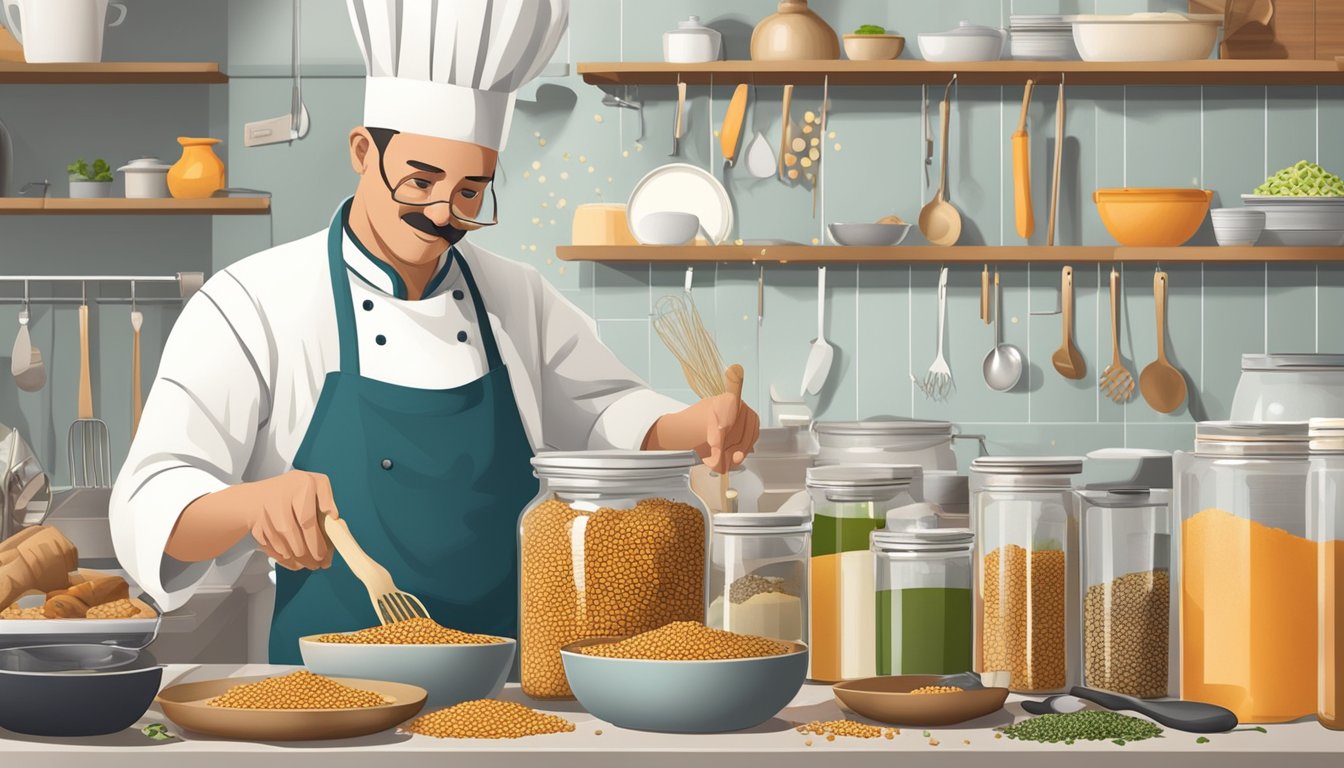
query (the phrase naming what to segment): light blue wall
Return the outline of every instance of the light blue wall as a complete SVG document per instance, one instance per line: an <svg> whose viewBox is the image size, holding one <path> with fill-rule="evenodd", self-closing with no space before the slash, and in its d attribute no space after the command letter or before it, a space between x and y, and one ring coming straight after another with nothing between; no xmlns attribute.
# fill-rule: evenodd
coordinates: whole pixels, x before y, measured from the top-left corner
<svg viewBox="0 0 1344 768"><path fill-rule="evenodd" d="M993 395L978 374L992 333L977 317L980 266L952 268L947 351L959 389L947 403L930 403L910 385L909 372L922 376L934 356L937 266L835 265L829 271L828 336L838 348L833 376L814 406L823 418L842 419L886 414L952 419L989 436L992 452L1056 453L1122 445L1174 449L1190 444L1193 420L1227 417L1242 351L1344 351L1344 267L1333 265L1171 265L1170 352L1193 386L1190 405L1171 415L1154 414L1140 399L1122 407L1098 396L1094 376L1110 359L1106 269L1077 264L1078 340L1090 373L1079 383L1061 379L1048 359L1060 342L1059 318L1028 315L1055 308L1059 278L1058 265L1004 265L1006 336L1026 352L1031 368L1017 392ZM228 87L8 88L0 90L0 115L24 144L29 168L53 166L71 144L106 146L109 157L151 151L173 157L172 135L208 130L225 137L232 184L274 191L274 215L217 219L61 220L0 220L0 269L80 269L92 263L120 273L220 267L266 246L316 231L352 186L345 137L361 116L362 70L341 0L304 0L305 100L312 116L312 134L291 146L242 149L242 123L283 113L288 104L289 3L276 0L136 2L126 24L136 48L108 34L109 58L191 58L224 60L231 77ZM608 266L559 262L553 249L569 241L572 210L586 201L622 202L641 175L669 160L672 88L645 88L647 136L639 143L633 114L601 106L602 92L573 75L544 83L537 102L520 102L499 188L504 224L476 237L485 246L533 264L596 320L602 336L630 366L659 389L689 399L678 367L650 330L650 303L682 284L684 264ZM1060 243L1111 244L1089 198L1094 187L1205 185L1230 206L1269 172L1303 158L1344 169L1344 88L1129 87L1069 89ZM914 221L923 200L918 87L833 90L830 141L816 219L809 192L730 170L726 179L737 221L734 237L822 238L824 221L871 220L892 212ZM727 358L748 364L748 400L763 409L769 383L796 392L808 341L815 335L815 271L807 266L767 266L765 318L757 345L755 266L702 264L695 271L695 297ZM1013 230L1009 137L1022 99L1018 88L963 87L953 107L950 195L966 220L966 243L1021 245ZM660 60L661 33L692 12L725 31L729 57L744 58L751 25L775 8L775 0L573 0L567 61ZM839 30L879 22L906 35L916 57L915 34L949 28L962 18L999 26L1013 13L1184 10L1185 0L819 0L813 6ZM1124 271L1122 350L1132 371L1155 358L1152 265L1129 264ZM0 419L35 425L44 450L60 450L74 383L66 377L53 394L19 395L0 387ZM116 438L125 441L124 310L104 309L101 405ZM691 87L692 117L681 158L723 175L714 135L732 88ZM1038 89L1030 112L1039 244L1043 242L1048 159L1053 149L1055 88ZM72 310L39 316L42 340L71 349ZM779 88L760 88L752 113L769 136L779 123ZM71 97L105 105L94 123L66 117ZM795 110L820 104L820 88L798 88ZM12 327L13 308L3 307L0 328ZM174 30L200 29L190 46ZM1213 243L1207 225L1194 242Z"/></svg>

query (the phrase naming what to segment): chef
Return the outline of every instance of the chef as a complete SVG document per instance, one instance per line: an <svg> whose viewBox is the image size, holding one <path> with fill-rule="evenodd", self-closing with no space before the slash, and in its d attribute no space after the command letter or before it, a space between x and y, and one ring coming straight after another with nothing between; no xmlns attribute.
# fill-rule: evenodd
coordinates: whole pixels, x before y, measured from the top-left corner
<svg viewBox="0 0 1344 768"><path fill-rule="evenodd" d="M280 565L269 652L273 663L299 663L297 637L313 633L359 629L378 623L366 591L324 537L322 517L340 517L366 551L389 570L400 588L419 596L439 623L473 632L517 636L517 518L538 489L529 461L538 449L694 449L718 471L741 462L758 437L758 416L729 394L686 406L649 390L598 340L592 323L534 269L471 246L470 234L504 219L508 207L494 195L498 156L507 135L516 90L541 71L566 27L569 0L348 0L350 15L366 66L364 124L349 133L349 158L359 182L323 231L251 256L218 272L185 307L169 338L134 442L113 490L110 514L117 558L165 611L184 605L212 563L227 564L259 548Z"/></svg>

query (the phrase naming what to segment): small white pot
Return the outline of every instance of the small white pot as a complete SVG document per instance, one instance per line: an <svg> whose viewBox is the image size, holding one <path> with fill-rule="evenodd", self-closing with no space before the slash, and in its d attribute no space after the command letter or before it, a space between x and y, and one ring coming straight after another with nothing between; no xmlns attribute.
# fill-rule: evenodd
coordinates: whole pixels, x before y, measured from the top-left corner
<svg viewBox="0 0 1344 768"><path fill-rule="evenodd" d="M107 198L111 196L112 181L82 181L70 180L70 198L77 199Z"/></svg>
<svg viewBox="0 0 1344 768"><path fill-rule="evenodd" d="M125 182L125 198L169 198L170 192L167 183L167 173L171 166L162 162L157 157L135 159L117 170L123 174Z"/></svg>
<svg viewBox="0 0 1344 768"><path fill-rule="evenodd" d="M1008 33L1006 29L981 26L963 20L957 28L943 33L925 33L917 35L920 52L925 60L939 62L970 61L995 61L1001 59L1008 46Z"/></svg>
<svg viewBox="0 0 1344 768"><path fill-rule="evenodd" d="M722 36L718 31L702 24L698 16L691 15L689 19L678 23L677 29L663 34L663 48L665 61L673 63L704 63L716 61L720 58Z"/></svg>

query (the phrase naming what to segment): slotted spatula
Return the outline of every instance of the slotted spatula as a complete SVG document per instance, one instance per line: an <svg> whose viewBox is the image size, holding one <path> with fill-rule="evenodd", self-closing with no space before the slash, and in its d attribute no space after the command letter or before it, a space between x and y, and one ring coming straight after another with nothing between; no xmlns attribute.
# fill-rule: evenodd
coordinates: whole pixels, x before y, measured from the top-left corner
<svg viewBox="0 0 1344 768"><path fill-rule="evenodd" d="M325 533L355 575L365 586L376 614L383 625L415 618L429 618L426 608L418 598L397 588L389 572L369 556L355 540L344 520L323 515L322 519Z"/></svg>
<svg viewBox="0 0 1344 768"><path fill-rule="evenodd" d="M81 303L79 310L80 350L80 376L79 381L77 419L71 423L67 437L69 462L73 487L106 487L111 485L110 456L110 439L106 423L94 417L91 377L89 329L89 311L87 303Z"/></svg>
<svg viewBox="0 0 1344 768"><path fill-rule="evenodd" d="M1113 267L1110 278L1110 307L1112 331L1113 361L1102 373L1099 383L1099 387L1102 393L1119 403L1127 402L1131 397L1135 384L1132 374L1124 365L1120 354L1118 328L1119 273Z"/></svg>

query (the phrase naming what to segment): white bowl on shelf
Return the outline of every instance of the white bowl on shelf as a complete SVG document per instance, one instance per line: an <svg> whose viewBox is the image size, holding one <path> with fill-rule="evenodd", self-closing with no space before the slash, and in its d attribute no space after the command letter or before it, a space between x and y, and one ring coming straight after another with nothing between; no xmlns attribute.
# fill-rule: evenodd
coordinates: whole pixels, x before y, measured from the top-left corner
<svg viewBox="0 0 1344 768"><path fill-rule="evenodd" d="M903 241L911 228L911 224L859 223L831 223L827 228L833 242L843 246L868 247L881 247L897 245Z"/></svg>
<svg viewBox="0 0 1344 768"><path fill-rule="evenodd" d="M1265 227L1265 213L1260 210L1244 208L1221 208L1210 211L1216 240L1220 246L1253 246L1260 238Z"/></svg>
<svg viewBox="0 0 1344 768"><path fill-rule="evenodd" d="M1298 247L1324 247L1344 245L1344 197L1277 197L1242 195L1246 210L1261 211L1265 217L1264 232L1261 239L1262 244L1268 245Z"/></svg>
<svg viewBox="0 0 1344 768"><path fill-rule="evenodd" d="M692 242L698 233L703 232L698 218L695 214L673 211L661 211L647 214L640 219L636 236L642 244L670 246L684 245ZM704 235L707 241L709 235Z"/></svg>
<svg viewBox="0 0 1344 768"><path fill-rule="evenodd" d="M1108 62L1201 60L1208 59L1213 50L1223 18L1221 14L1184 14L1165 12L1122 15L1078 15L1066 17L1073 25L1073 38L1079 54L1084 61Z"/></svg>

